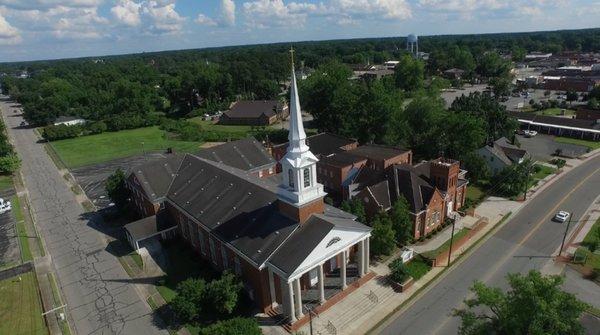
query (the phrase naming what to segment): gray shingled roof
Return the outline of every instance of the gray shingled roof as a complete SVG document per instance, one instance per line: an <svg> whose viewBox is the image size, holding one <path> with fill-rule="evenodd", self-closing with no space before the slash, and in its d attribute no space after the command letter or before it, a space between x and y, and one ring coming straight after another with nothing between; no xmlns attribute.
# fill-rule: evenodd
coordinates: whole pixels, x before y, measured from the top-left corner
<svg viewBox="0 0 600 335"><path fill-rule="evenodd" d="M384 160L390 159L408 151L398 147L382 145L370 144L360 146L355 149L348 151L348 153L354 155L371 159Z"/></svg>
<svg viewBox="0 0 600 335"><path fill-rule="evenodd" d="M187 155L182 162L181 167L168 193L168 199L216 234L223 240L229 243L249 258L258 264L262 264L293 230L297 227L298 223L279 213L277 206L277 196L271 182L253 177L249 173L221 164L190 155Z"/></svg>
<svg viewBox="0 0 600 335"><path fill-rule="evenodd" d="M332 230L337 227L342 228L349 228L366 232L372 229L351 219L325 214L314 214L295 231L291 235L271 258L269 262L287 274L293 273L326 236Z"/></svg>
<svg viewBox="0 0 600 335"><path fill-rule="evenodd" d="M387 180L385 180L373 185L367 187L370 192L378 203L384 210L391 208L391 201L389 189L389 184Z"/></svg>
<svg viewBox="0 0 600 335"><path fill-rule="evenodd" d="M251 137L226 143L210 148L200 150L196 156L224 164L246 171L255 171L263 169L270 166L274 166L276 162L260 143L255 139Z"/></svg>
<svg viewBox="0 0 600 335"><path fill-rule="evenodd" d="M245 100L243 101L239 101L234 103L230 110L225 112L226 115L231 118L257 118L264 114L268 117L276 115L276 111L282 109L282 103L276 100L265 100L255 101Z"/></svg>
<svg viewBox="0 0 600 335"><path fill-rule="evenodd" d="M334 134L325 132L310 136L308 136L306 140L307 144L310 148L311 152L318 157L322 156L326 156L335 153L343 151L341 148L342 147L352 144L356 142L356 140L350 139ZM289 143L284 143L277 146L286 149Z"/></svg>
<svg viewBox="0 0 600 335"><path fill-rule="evenodd" d="M176 225L174 222L168 219L166 211L162 211L158 213L158 214L135 221L124 226L125 230L130 234L134 241L139 241L144 239L155 235L164 230L175 227Z"/></svg>
<svg viewBox="0 0 600 335"><path fill-rule="evenodd" d="M392 181L391 185L394 197L404 196L407 200L410 207L414 214L424 209L429 202L435 190L428 182L419 175L419 171L408 164L394 165L394 172L392 175Z"/></svg>
<svg viewBox="0 0 600 335"><path fill-rule="evenodd" d="M165 196L184 156L181 154L175 154L155 161L148 162L132 168L131 171L136 177L147 196L154 202L158 201Z"/></svg>

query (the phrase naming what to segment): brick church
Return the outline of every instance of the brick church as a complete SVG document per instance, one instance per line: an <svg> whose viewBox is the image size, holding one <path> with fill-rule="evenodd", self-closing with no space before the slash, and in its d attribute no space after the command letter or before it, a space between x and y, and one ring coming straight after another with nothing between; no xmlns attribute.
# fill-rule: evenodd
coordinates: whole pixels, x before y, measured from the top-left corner
<svg viewBox="0 0 600 335"><path fill-rule="evenodd" d="M295 73L292 65L290 96L290 119L289 144L280 162L282 174L263 173L236 167L196 155L188 154L177 157L175 162L161 164L155 171L164 170L170 182L162 182L161 191L153 193L157 213L126 226L127 237L134 248L138 248L144 239L160 236L178 235L217 269L231 271L239 275L248 294L262 311L279 318L291 329L296 329L308 320L308 309L319 313L372 277L369 270L369 240L371 228L357 221L355 216L323 203L326 192L317 180L317 158L308 147L302 120ZM131 183L130 187L139 191L142 184L152 183L138 175L138 185ZM271 165L255 163L268 171L272 171ZM247 164L249 155L243 155Z"/></svg>

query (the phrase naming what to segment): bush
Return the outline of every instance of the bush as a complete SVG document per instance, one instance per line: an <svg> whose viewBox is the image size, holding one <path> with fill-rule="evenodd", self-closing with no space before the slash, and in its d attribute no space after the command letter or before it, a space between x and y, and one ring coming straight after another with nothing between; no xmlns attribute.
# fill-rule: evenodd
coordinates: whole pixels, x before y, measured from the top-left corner
<svg viewBox="0 0 600 335"><path fill-rule="evenodd" d="M566 160L562 159L555 158L550 161L551 163L557 166L557 168L561 169L562 168L566 165Z"/></svg>
<svg viewBox="0 0 600 335"><path fill-rule="evenodd" d="M20 167L21 165L21 161L19 157L14 153L12 153L5 156L0 157L0 173L3 174L12 174L17 171Z"/></svg>
<svg viewBox="0 0 600 335"><path fill-rule="evenodd" d="M126 177L124 171L119 168L112 174L108 177L105 183L105 189L109 197L114 204L120 209L124 208L130 195L130 191L126 186L125 181Z"/></svg>
<svg viewBox="0 0 600 335"><path fill-rule="evenodd" d="M209 305L216 312L220 314L231 314L237 305L242 287L241 282L233 275L235 274L225 271L220 279L212 281L206 288L206 299L205 303Z"/></svg>
<svg viewBox="0 0 600 335"><path fill-rule="evenodd" d="M373 222L373 229L371 239L371 250L373 255L389 255L393 251L396 244L395 237L396 234L393 228L391 221L387 218L376 218Z"/></svg>
<svg viewBox="0 0 600 335"><path fill-rule="evenodd" d="M181 321L186 323L191 322L198 316L202 308L204 298L206 289L206 284L204 280L196 279L188 279L178 284L177 289L176 287L177 294L170 304L171 308L178 318Z"/></svg>
<svg viewBox="0 0 600 335"><path fill-rule="evenodd" d="M218 322L200 330L199 335L261 335L262 333L257 322L254 318L238 318L240 317Z"/></svg>
<svg viewBox="0 0 600 335"><path fill-rule="evenodd" d="M403 260L399 258L390 263L388 267L389 267L390 271L390 279L397 283L404 283L410 276L408 272L408 270L406 266L402 261Z"/></svg>
<svg viewBox="0 0 600 335"><path fill-rule="evenodd" d="M108 130L106 123L102 121L97 121L99 122L94 122L92 123L87 127L90 134L99 134L104 132Z"/></svg>
<svg viewBox="0 0 600 335"><path fill-rule="evenodd" d="M53 125L50 125L43 128L42 136L48 141L53 141L77 137L81 135L82 131L82 127L78 125L67 126L67 125L62 124L57 126Z"/></svg>

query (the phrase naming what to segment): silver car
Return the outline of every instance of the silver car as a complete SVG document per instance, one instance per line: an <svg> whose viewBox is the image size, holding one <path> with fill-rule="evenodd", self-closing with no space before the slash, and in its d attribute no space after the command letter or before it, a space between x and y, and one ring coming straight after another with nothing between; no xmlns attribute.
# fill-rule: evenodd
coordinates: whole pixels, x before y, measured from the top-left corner
<svg viewBox="0 0 600 335"><path fill-rule="evenodd" d="M563 223L568 220L569 216L570 218L570 213L565 211L560 211L556 213L553 219L558 222Z"/></svg>

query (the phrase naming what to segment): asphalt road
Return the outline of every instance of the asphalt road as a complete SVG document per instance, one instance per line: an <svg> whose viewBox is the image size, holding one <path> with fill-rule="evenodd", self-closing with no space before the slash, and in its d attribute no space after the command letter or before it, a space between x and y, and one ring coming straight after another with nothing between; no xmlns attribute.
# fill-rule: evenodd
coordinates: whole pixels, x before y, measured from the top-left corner
<svg viewBox="0 0 600 335"><path fill-rule="evenodd" d="M475 280L483 281L489 285L506 288L505 274L518 272L525 273L532 269L540 270L547 264L552 261L551 256L556 255L565 230L565 224L553 222L551 218L558 209L573 212L573 219L578 221L600 192L600 156L597 156L563 176L535 197L510 220L477 249L458 264L440 281L411 305L398 313L376 333L395 335L430 334L456 334L460 323L459 319L451 316L451 310L462 307L462 302L468 294L469 288ZM576 282L580 280L577 276L570 275L564 288L575 294L582 300L600 307L600 291L595 284L591 286Z"/></svg>
<svg viewBox="0 0 600 335"><path fill-rule="evenodd" d="M136 292L134 286L116 258L106 250L106 241L95 216L84 213L84 209L80 206L41 144L36 143L37 138L32 129L25 129L17 127L23 119L15 112L10 102L0 101L0 105L9 133L22 160L22 172L36 222L52 260L54 269L65 296L70 318L77 334L168 334L159 328L160 321L154 318L150 308L143 302Z"/></svg>

